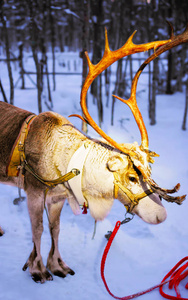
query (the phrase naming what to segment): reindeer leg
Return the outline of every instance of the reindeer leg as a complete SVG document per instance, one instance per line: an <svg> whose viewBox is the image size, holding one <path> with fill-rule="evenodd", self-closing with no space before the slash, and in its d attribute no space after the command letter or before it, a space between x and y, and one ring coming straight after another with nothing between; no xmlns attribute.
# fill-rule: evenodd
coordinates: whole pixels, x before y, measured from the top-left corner
<svg viewBox="0 0 188 300"><path fill-rule="evenodd" d="M47 267L54 275L65 278L67 274L73 275L75 274L73 270L69 268L66 264L62 259L58 249L58 238L60 230L60 214L64 204L65 200L59 197L53 197L51 203L48 203L48 208L49 220L50 224L49 225L51 236L52 243L51 250L50 250L47 262Z"/></svg>
<svg viewBox="0 0 188 300"><path fill-rule="evenodd" d="M35 282L38 282L43 283L47 280L51 280L53 279L51 275L47 270L43 263L40 251L41 245L41 237L43 230L43 221L44 199L42 191L38 192L33 189L27 190L28 209L29 211L32 229L32 233L33 243L34 244L33 249L28 259L23 268L24 272L28 267L32 278Z"/></svg>

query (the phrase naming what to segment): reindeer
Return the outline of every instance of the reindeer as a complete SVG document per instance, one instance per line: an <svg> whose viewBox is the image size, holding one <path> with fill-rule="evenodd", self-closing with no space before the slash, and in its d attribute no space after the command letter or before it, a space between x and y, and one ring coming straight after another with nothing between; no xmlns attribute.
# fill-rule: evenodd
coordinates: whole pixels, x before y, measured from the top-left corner
<svg viewBox="0 0 188 300"><path fill-rule="evenodd" d="M184 33L175 37L172 31L171 39L136 45L132 41L135 31L121 48L115 51L110 50L108 41L107 32L105 32L105 51L102 59L97 65L93 65L86 53L89 68L89 72L81 91L81 105L84 117L79 117L93 127L105 141L95 140L86 136L77 129L65 118L55 112L43 112L36 116L29 112L6 103L0 102L1 119L0 128L0 179L2 183L18 186L26 191L28 207L32 229L33 249L22 270L29 268L33 281L42 283L53 278L51 274L64 277L68 274L74 275L74 271L68 267L62 259L58 249L58 242L60 219L60 214L66 199L75 214L79 214L82 206L85 212L89 207L91 216L97 221L102 220L108 215L115 199L119 200L129 212L136 214L144 221L153 224L163 223L167 216L166 210L162 204L161 198L179 204L185 199L185 195L180 197L173 197L167 194L176 192L179 188L179 184L172 189L164 189L158 186L151 177L151 170L150 166L156 153L149 151L149 142L146 128L136 102L136 90L138 78L146 65L157 56L169 49L188 40L188 27ZM141 135L141 146L137 143L129 144L119 144L107 135L94 121L87 110L86 101L86 95L89 87L95 78L104 70L116 61L130 54L146 51L153 48L156 50L140 68L133 79L130 98L126 100L116 97L128 105L131 109L139 128ZM43 263L40 251L41 237L43 230L43 213L45 206L48 214L51 239L51 249L48 256L46 268Z"/></svg>

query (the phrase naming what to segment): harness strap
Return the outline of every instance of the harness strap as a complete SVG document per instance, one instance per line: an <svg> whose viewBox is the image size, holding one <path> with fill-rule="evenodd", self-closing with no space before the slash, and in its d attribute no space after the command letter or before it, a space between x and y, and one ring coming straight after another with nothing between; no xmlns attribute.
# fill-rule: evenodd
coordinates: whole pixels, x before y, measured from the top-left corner
<svg viewBox="0 0 188 300"><path fill-rule="evenodd" d="M67 181L78 175L79 175L80 171L79 170L74 168L69 172L62 176L54 180L48 180L44 179L37 174L27 162L25 159L23 163L23 168L29 172L39 181L45 185L49 188L53 188L59 184L62 184Z"/></svg>
<svg viewBox="0 0 188 300"><path fill-rule="evenodd" d="M91 144L84 143L81 147L79 147L73 155L70 160L67 168L67 172L69 172L72 168L76 168L80 170L80 171L79 175L72 179L69 183L69 185L72 191L80 206L86 207L87 209L88 205L88 202L86 198L84 196L82 192L82 181L83 167L87 157L91 148Z"/></svg>
<svg viewBox="0 0 188 300"><path fill-rule="evenodd" d="M37 116L33 114L29 116L28 116L24 122L22 126L19 134L15 142L11 152L10 159L9 163L7 167L7 175L9 176L13 176L15 177L19 175L20 166L21 167L23 171L26 170L32 174L36 179L45 185L49 188L52 188L69 180L78 175L81 172L77 169L73 168L66 174L54 180L48 180L44 179L38 175L28 163L26 159L24 145L26 139L32 122L35 118Z"/></svg>
<svg viewBox="0 0 188 300"><path fill-rule="evenodd" d="M7 175L13 177L17 177L19 174L19 168L18 168L21 164L21 160L25 159L24 148L24 144L28 134L28 132L32 122L36 116L37 115L31 114L33 115L28 116L24 122L22 126L19 134L16 140L12 149L9 161L7 168Z"/></svg>
<svg viewBox="0 0 188 300"><path fill-rule="evenodd" d="M122 185L120 181L119 182L119 177L117 173L115 172L113 172L114 178L114 198L117 199L118 197L118 192L120 188L125 194L126 194L130 201L130 205L124 205L128 208L128 212L131 212L135 206L139 203L139 201L147 196L151 195L153 193L152 189L148 189L141 193L135 194L132 193L129 189Z"/></svg>

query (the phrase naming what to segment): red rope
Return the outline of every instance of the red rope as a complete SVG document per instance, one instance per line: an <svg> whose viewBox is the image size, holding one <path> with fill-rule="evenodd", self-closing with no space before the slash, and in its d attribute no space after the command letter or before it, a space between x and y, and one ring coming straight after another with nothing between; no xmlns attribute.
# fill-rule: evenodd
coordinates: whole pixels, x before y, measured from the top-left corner
<svg viewBox="0 0 188 300"><path fill-rule="evenodd" d="M172 296L167 294L163 291L163 286L161 286L159 290L161 295L165 298L175 300L175 299L182 300L187 300L188 298L182 298L179 289L179 284L184 278L188 276L188 269L186 271L186 269L188 266L188 262L183 265L182 264L186 261L188 261L188 257L185 257L176 264L164 278L161 283L165 282L170 276L169 283L169 289L172 289L174 286L175 293L176 291L176 296ZM188 282L185 286L186 289L188 289Z"/></svg>
<svg viewBox="0 0 188 300"><path fill-rule="evenodd" d="M180 281L184 279L188 274L188 268L187 271L188 266L188 262L183 265L178 270L177 268L181 265L187 260L188 261L188 257L183 258L180 262L178 262L175 266L164 278L161 283L146 290L141 292L135 293L135 294L123 297L118 297L113 294L110 290L107 284L104 274L105 265L107 256L110 249L112 243L121 225L122 224L119 220L116 224L112 233L105 248L101 262L101 277L106 288L108 292L113 298L121 300L127 300L135 298L150 292L155 289L159 288L160 293L164 298L169 299L176 300L174 299L181 300L188 300L188 298L181 298L181 296L179 290L179 285ZM174 287L176 294L177 297L169 295L167 295L163 290L163 286L167 283L169 283L169 289L171 289ZM188 289L188 282L184 288Z"/></svg>

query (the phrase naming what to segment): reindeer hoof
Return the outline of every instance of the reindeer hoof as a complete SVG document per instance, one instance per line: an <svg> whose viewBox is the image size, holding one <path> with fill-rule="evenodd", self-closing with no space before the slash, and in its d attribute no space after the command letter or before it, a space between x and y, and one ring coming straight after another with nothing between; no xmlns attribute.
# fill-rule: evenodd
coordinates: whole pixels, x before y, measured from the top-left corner
<svg viewBox="0 0 188 300"><path fill-rule="evenodd" d="M59 277L64 278L66 277L66 275L63 271L57 270L56 269L53 273L54 275Z"/></svg>
<svg viewBox="0 0 188 300"><path fill-rule="evenodd" d="M75 273L71 268L70 271L67 273L70 274L72 276L76 275L75 274Z"/></svg>
<svg viewBox="0 0 188 300"><path fill-rule="evenodd" d="M27 198L23 197L17 197L19 198L15 198L13 201L13 204L16 205L17 205L21 202L22 202Z"/></svg>
<svg viewBox="0 0 188 300"><path fill-rule="evenodd" d="M32 279L37 283L44 283L45 282L41 275L42 274L34 273L32 275Z"/></svg>
<svg viewBox="0 0 188 300"><path fill-rule="evenodd" d="M31 258L31 254L29 258L27 261L24 265L22 269L24 271L26 271L28 267L29 269L29 271L34 282L35 281L37 283L41 283L41 284L45 282L46 281L52 281L53 279L53 278L51 274L44 266L42 260L39 259L38 261L37 259L33 260ZM35 267L32 266L36 265L35 266Z"/></svg>
<svg viewBox="0 0 188 300"><path fill-rule="evenodd" d="M76 273L66 265L60 257L59 258L55 257L51 256L53 257L49 257L48 260L47 267L51 272L53 274L56 276L63 278L65 278L67 274L71 275L72 276Z"/></svg>
<svg viewBox="0 0 188 300"><path fill-rule="evenodd" d="M65 271L61 270L55 270L53 273L54 275L62 278L65 278L67 274L70 274L72 276L76 273L74 271L70 269L70 270Z"/></svg>
<svg viewBox="0 0 188 300"><path fill-rule="evenodd" d="M53 279L52 275L46 270L44 273L35 273L31 274L32 278L36 283L40 283L42 284L46 281L52 281Z"/></svg>
<svg viewBox="0 0 188 300"><path fill-rule="evenodd" d="M4 232L0 226L0 236L3 236Z"/></svg>

